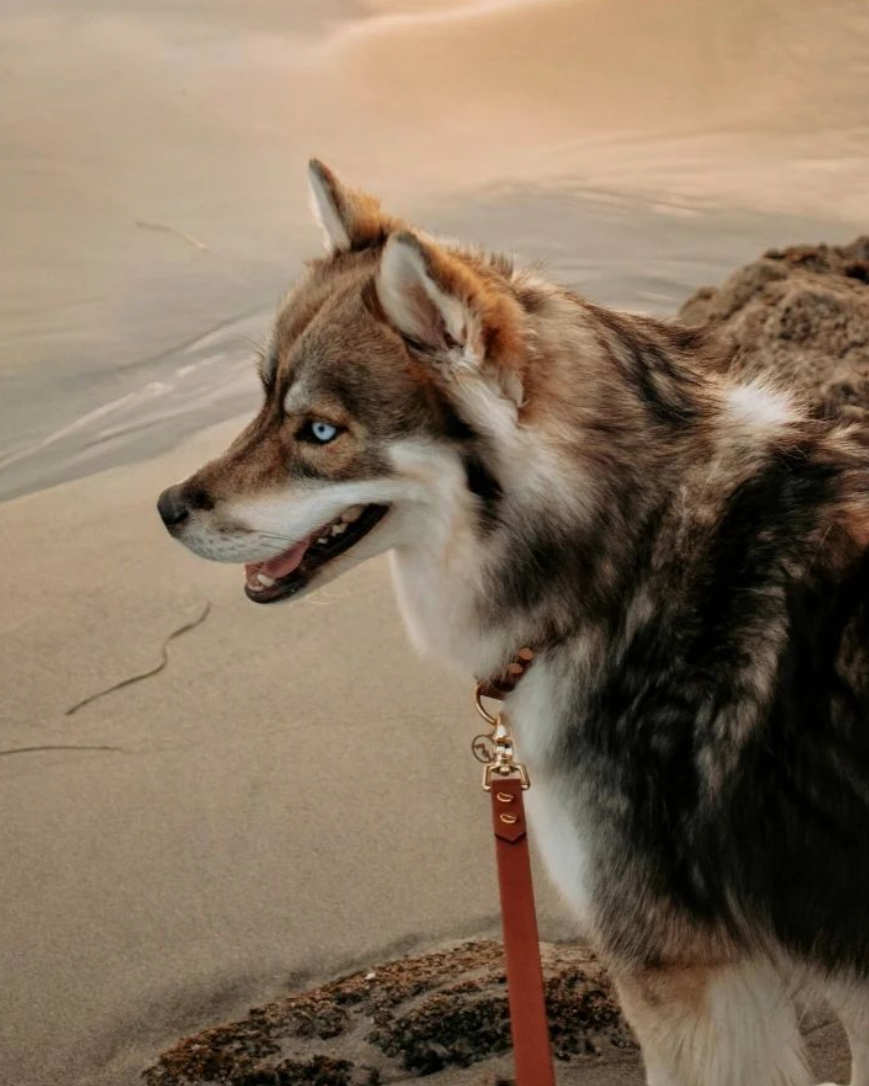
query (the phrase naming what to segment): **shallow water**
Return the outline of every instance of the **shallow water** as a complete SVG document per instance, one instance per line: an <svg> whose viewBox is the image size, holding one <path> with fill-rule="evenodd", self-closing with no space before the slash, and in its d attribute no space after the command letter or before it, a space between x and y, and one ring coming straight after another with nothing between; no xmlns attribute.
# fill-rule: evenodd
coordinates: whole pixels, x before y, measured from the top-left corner
<svg viewBox="0 0 869 1086"><path fill-rule="evenodd" d="M800 240L846 240L854 231L840 223L790 216L693 210L677 204L665 205L603 193L578 192L569 186L504 185L470 193L450 207L431 208L424 221L449 234L478 238L530 260L542 260L550 274L598 301L618 307L664 315L673 313L696 286L716 282L765 247ZM255 408L261 395L252 360L253 344L264 340L274 308L269 305L232 317L188 341L120 367L91 370L85 382L80 375L30 369L16 378L19 391L4 402L18 406L0 414L4 425L5 452L0 452L0 500L160 452L202 427Z"/></svg>
<svg viewBox="0 0 869 1086"><path fill-rule="evenodd" d="M351 180L382 193L389 207L425 225L544 262L551 274L604 303L656 313L671 313L694 287L717 280L770 244L848 238L861 230L865 213L869 11L853 0L824 4L566 0L442 4L410 2L280 4L267 0L245 5L153 2L126 5L68 0L15 0L0 27L0 57L6 90L0 116L4 260L0 266L0 500L155 452L201 426L252 407L257 395L250 359L286 283L320 243L305 206L304 162L316 152Z"/></svg>

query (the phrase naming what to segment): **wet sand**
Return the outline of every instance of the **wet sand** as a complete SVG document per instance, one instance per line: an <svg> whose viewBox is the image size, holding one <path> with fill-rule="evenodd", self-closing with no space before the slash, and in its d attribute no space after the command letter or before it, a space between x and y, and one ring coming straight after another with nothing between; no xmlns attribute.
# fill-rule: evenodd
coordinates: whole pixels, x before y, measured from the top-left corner
<svg viewBox="0 0 869 1086"><path fill-rule="evenodd" d="M257 394L249 359L285 283L320 242L307 214L303 163L314 152L424 225L544 260L552 274L603 302L663 313L770 244L845 239L865 228L867 22L852 0L817 6L774 3L746 23L726 5L535 1L513 4L339 3L217 5L13 0L0 27L3 261L0 265L0 500L0 629L0 978L0 1083L12 1086L127 1086L169 1041L281 992L399 950L496 930L496 898L475 765L467 752L474 721L465 684L414 657L398 624L384 562L370 563L309 601L268 612L245 601L238 571L202 563L166 540L152 508L158 490L221 447ZM541 879L545 934L562 937L574 931Z"/></svg>

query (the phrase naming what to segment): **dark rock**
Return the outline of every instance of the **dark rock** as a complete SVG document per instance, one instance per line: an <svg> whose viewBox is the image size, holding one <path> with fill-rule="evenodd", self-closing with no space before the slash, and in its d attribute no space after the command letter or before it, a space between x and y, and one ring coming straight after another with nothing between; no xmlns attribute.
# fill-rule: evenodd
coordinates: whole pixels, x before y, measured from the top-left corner
<svg viewBox="0 0 869 1086"><path fill-rule="evenodd" d="M717 331L734 348L732 371L745 379L765 378L782 387L795 389L822 416L863 424L868 423L869 385L869 237L862 237L847 246L807 245L769 251L759 260L734 273L720 288L702 288L681 308L680 319L691 324L706 324Z"/></svg>
<svg viewBox="0 0 869 1086"><path fill-rule="evenodd" d="M509 1018L502 951L498 943L483 941L389 963L259 1007L237 1023L215 1027L178 1043L143 1074L147 1086L375 1086L382 1081L407 1081L407 1073L420 1076L480 1064L510 1051ZM595 1062L637 1047L620 1013L604 970L591 951L581 946L547 946L543 948L548 1013L556 1058L569 1062Z"/></svg>

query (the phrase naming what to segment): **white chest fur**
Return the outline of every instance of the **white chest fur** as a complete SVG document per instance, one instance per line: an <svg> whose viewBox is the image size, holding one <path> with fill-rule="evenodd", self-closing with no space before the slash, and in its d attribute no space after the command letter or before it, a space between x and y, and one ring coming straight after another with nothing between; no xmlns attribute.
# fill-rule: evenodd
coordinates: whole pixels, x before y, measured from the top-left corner
<svg viewBox="0 0 869 1086"><path fill-rule="evenodd" d="M557 748L564 711L558 700L559 682L554 668L542 658L534 665L510 697L506 711L514 734L518 758L527 764L533 785L525 797L533 845L539 852L556 887L580 919L589 915L588 861L589 843L580 813L581 803L569 774L559 770ZM468 610L468 583L453 582L422 548L392 553L392 573L398 601L409 635L418 649L438 656L475 675L491 674L517 643L521 643L521 634L511 631L508 625L485 636ZM571 665L575 674L589 664L590 650L580 643Z"/></svg>
<svg viewBox="0 0 869 1086"><path fill-rule="evenodd" d="M532 786L525 796L532 845L540 854L552 880L567 903L581 920L589 920L591 905L588 871L591 845L588 835L591 827L583 825L581 798L576 794L577 784L559 766L558 746L561 728L558 688L550 667L542 661L531 669L510 697L507 713L514 735L517 758L528 766Z"/></svg>
<svg viewBox="0 0 869 1086"><path fill-rule="evenodd" d="M391 555L393 582L399 607L408 633L418 651L438 657L471 676L485 675L493 672L516 641L508 627L486 633L481 629L471 604L477 586L471 576L450 576L448 569L422 548L395 549Z"/></svg>

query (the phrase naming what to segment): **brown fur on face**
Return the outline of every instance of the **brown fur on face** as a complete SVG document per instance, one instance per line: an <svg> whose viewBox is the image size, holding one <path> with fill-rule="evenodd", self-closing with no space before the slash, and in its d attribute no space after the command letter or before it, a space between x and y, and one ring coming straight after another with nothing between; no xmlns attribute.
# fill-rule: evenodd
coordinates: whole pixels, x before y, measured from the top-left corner
<svg viewBox="0 0 869 1086"><path fill-rule="evenodd" d="M703 425L681 426L701 417L705 390L696 370L715 356L701 334L596 309L569 291L514 269L509 259L435 241L382 212L377 199L342 185L332 172L314 162L311 175L315 206L327 237L328 256L313 261L283 302L260 370L266 396L261 412L227 451L184 483L181 492L193 500L205 530L245 530L247 512L235 513L233 507L276 496L285 502L327 483L393 478L395 470L388 451L400 441L431 441L451 448L459 459L483 526L506 514L500 470L492 461L493 439L507 433L535 435L535 444L585 482L582 500L588 513L605 500L623 521L627 543L635 530L626 516L640 514L645 476L676 477L681 463L699 457L705 439ZM313 419L339 425L341 436L321 448L299 438ZM597 482L621 468L624 494L617 497ZM684 429L678 453L672 440L674 427Z"/></svg>
<svg viewBox="0 0 869 1086"><path fill-rule="evenodd" d="M424 376L408 356L399 339L372 316L360 298L358 269L354 269L336 294L334 276L324 291L313 274L310 292L301 291L303 320L294 304L284 310L278 322L268 370L264 372L265 401L258 415L222 456L198 472L189 485L204 487L216 502L242 494L248 496L296 481L360 479L388 472L383 443L401 433L426 427L429 415ZM342 429L338 438L321 447L298 439L298 433L311 420L326 420ZM377 373L390 379L375 384Z"/></svg>
<svg viewBox="0 0 869 1086"><path fill-rule="evenodd" d="M215 504L241 493L247 497L299 480L364 478L389 473L383 450L386 443L411 435L442 435L451 415L449 379L439 365L434 347L409 340L389 321L377 296L377 277L385 242L398 222L381 214L377 201L353 190L339 189L337 179L329 173L329 186L339 204L355 248L333 250L328 257L312 261L298 284L287 295L277 316L270 344L259 368L267 399L257 416L226 452L188 480L186 486ZM430 241L417 242L427 267L442 290L460 300L474 319L474 344L488 369L520 379L532 355L525 350L523 310L509 284L510 262L458 249L448 250ZM308 419L322 419L342 427L341 437L322 449L305 445L294 436Z"/></svg>

